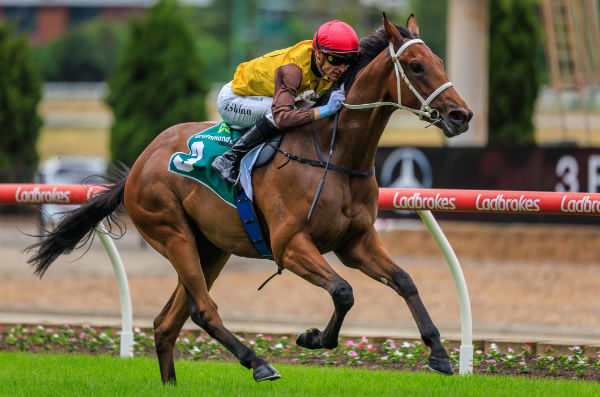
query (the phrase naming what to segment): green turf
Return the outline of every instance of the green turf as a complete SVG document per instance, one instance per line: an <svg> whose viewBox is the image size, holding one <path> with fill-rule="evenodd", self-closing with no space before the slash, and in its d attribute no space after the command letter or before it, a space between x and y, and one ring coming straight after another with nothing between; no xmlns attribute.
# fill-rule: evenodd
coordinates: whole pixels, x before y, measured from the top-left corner
<svg viewBox="0 0 600 397"><path fill-rule="evenodd" d="M333 368L277 365L282 377L279 381L255 383L251 372L236 363L223 363L192 361L176 361L178 386L163 386L160 381L156 359L144 358L121 359L107 356L64 355L48 355L25 353L0 353L0 396L179 396L393 396L562 396L587 396L600 395L600 385L592 382L493 376L441 376L426 372L418 373L387 371L374 371L346 368Z"/></svg>

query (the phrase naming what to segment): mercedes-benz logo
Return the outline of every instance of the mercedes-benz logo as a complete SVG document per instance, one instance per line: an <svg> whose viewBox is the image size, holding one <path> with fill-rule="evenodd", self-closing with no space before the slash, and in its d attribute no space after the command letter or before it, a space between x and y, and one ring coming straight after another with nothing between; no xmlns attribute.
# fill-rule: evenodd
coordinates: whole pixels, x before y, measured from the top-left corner
<svg viewBox="0 0 600 397"><path fill-rule="evenodd" d="M431 166L427 158L423 152L415 148L408 147L406 148L399 148L393 151L386 159L383 164L380 177L381 183L384 187L403 188L432 188L432 171Z"/></svg>

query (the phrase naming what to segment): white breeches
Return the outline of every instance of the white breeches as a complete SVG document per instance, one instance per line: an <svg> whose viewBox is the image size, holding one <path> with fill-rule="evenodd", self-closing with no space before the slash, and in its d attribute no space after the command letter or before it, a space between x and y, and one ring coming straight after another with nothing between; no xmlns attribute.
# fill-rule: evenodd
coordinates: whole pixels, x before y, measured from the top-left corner
<svg viewBox="0 0 600 397"><path fill-rule="evenodd" d="M266 96L241 96L233 93L231 81L220 90L217 102L217 109L220 115L225 122L231 125L245 128L253 126L260 117L266 116L273 125L275 125L271 111L271 107L273 98Z"/></svg>

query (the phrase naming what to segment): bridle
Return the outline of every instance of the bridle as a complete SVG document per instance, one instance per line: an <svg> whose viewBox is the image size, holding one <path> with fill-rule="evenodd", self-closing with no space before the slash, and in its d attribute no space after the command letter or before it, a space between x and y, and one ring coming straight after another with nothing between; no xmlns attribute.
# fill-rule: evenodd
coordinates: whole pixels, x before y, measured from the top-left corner
<svg viewBox="0 0 600 397"><path fill-rule="evenodd" d="M349 109L360 109L373 108L383 106L392 106L410 111L420 116L420 120L426 117L430 119L432 124L437 123L440 119L440 114L436 109L432 109L429 105L436 97L446 89L454 85L450 81L444 83L425 99L419 93L413 86L404 72L399 60L400 55L410 46L414 44L426 44L420 39L411 39L403 44L395 53L393 43L389 42L389 50L392 62L394 63L395 69L398 98L398 103L390 102L377 102L365 104L351 104L343 103L343 106ZM401 88L400 77L421 103L422 105L419 110L408 107L401 104Z"/></svg>

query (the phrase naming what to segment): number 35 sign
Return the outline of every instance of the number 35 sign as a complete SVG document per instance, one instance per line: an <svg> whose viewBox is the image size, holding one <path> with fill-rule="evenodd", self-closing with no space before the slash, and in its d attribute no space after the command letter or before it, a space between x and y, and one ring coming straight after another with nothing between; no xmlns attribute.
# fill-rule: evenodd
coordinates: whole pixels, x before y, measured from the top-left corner
<svg viewBox="0 0 600 397"><path fill-rule="evenodd" d="M557 162L555 170L558 181L555 186L555 191L564 192L576 192L583 191L595 193L600 191L600 155L596 154L590 154L587 159L587 186L580 186L580 167L576 158L571 155L563 155Z"/></svg>

